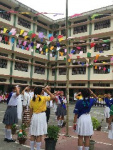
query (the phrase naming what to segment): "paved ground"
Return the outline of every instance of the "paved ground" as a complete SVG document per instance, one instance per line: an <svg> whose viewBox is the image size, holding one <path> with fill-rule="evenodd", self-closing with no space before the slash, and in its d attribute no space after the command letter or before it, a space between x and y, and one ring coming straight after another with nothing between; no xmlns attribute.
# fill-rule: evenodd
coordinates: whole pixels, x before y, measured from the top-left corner
<svg viewBox="0 0 113 150"><path fill-rule="evenodd" d="M104 110L104 108L98 107L94 107L91 112L91 115L96 117L101 121L103 119L105 120L102 122L102 126L103 126L101 133L100 131L95 131L95 133L92 137L92 139L96 141L95 148L95 150L113 150L113 140L110 140L106 137L108 136L107 133L108 132L106 128L105 128L106 126L105 119L103 114ZM60 132L60 136L56 146L56 150L77 150L77 136L73 131L72 127L73 117L73 111L74 105L71 104L69 108L70 108L69 117L69 133L70 137L65 137L66 128L62 128ZM0 150L28 150L29 148L29 136L28 134L28 139L25 145L23 146L18 144L18 140L16 143L9 143L3 142L4 134L4 125L2 123L3 116L6 108L6 104L0 104ZM49 124L53 124L56 125L57 123L56 119L54 114L52 110L50 121ZM44 149L44 138L42 144L42 149ZM15 136L14 138L16 138Z"/></svg>

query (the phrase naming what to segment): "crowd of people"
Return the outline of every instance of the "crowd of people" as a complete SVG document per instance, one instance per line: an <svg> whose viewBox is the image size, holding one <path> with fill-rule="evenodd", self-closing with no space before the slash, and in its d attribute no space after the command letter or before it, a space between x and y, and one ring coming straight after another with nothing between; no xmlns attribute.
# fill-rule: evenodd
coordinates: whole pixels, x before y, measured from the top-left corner
<svg viewBox="0 0 113 150"><path fill-rule="evenodd" d="M12 92L10 92L7 96L7 107L3 120L4 125L5 123L5 136L4 141L9 142L14 142L16 141L12 139L12 135L11 130L13 124L17 124L19 119L23 121L21 122L29 126L30 136L30 142L31 150L34 150L35 142L36 144L37 150L40 150L42 138L42 136L47 134L47 128L50 116L51 108L52 107L53 107L55 115L57 116L57 121L58 125L61 129L65 124L64 120L66 115L66 109L67 101L63 91L54 91L54 93L51 93L51 87L47 86L43 87L38 86L34 88L26 87L22 90L18 85L12 88ZM92 106L99 106L99 101L103 101L102 105L100 106L105 106L105 110L104 112L108 126L109 131L108 138L113 139L113 100L110 93L106 94L102 97L101 96L97 96L89 89L82 89L79 93L74 96L77 100L75 105L74 114L73 128L74 130L78 135L78 150L83 150L83 145L85 149L85 150L89 150L89 144L90 138L93 134L93 128L90 113Z"/></svg>
<svg viewBox="0 0 113 150"><path fill-rule="evenodd" d="M9 142L14 142L16 141L12 139L12 135L11 130L13 124L18 124L18 120L22 120L22 123L26 124L30 129L30 136L31 134L30 142L31 150L34 150L34 146L36 141L37 149L38 150L40 150L42 138L42 136L47 134L47 125L49 121L50 115L50 108L53 107L56 117L57 115L58 125L59 127L63 127L65 125L64 122L64 117L66 114L66 104L67 102L63 91L56 91L53 93L51 93L51 89L49 86L43 87L30 88L29 86L24 88L23 90L17 85L12 88L12 92L9 93L7 99L7 107L3 120L4 125L5 123L5 136L4 141Z"/></svg>

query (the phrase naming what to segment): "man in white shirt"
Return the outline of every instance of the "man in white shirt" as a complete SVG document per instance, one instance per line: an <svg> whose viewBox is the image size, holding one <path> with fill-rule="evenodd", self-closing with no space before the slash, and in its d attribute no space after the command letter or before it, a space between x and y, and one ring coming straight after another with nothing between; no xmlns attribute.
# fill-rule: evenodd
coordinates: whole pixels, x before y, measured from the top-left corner
<svg viewBox="0 0 113 150"><path fill-rule="evenodd" d="M8 106L7 107L3 120L3 122L6 126L5 127L5 137L4 141L10 142L14 142L16 141L12 139L11 129L13 124L14 124L18 123L17 110L18 99L20 94L20 90L19 86L14 86L16 87L12 87L12 91L9 95L7 101Z"/></svg>
<svg viewBox="0 0 113 150"><path fill-rule="evenodd" d="M27 125L30 119L30 113L29 104L31 99L30 92L30 88L28 85L22 92L22 99L23 103L22 101L23 109L23 121L21 121Z"/></svg>

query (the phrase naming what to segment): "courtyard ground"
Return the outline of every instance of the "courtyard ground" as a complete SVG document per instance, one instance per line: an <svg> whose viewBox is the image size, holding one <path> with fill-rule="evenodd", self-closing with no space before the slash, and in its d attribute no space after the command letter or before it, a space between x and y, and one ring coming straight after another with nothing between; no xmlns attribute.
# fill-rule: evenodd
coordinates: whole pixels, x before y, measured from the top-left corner
<svg viewBox="0 0 113 150"><path fill-rule="evenodd" d="M108 130L105 128L106 126L104 115L103 112L104 112L104 108L102 107L93 107L91 113L91 115L95 117L99 120L101 121L103 118L104 120L102 123L102 131L95 131L95 133L92 137L92 139L96 141L95 148L95 150L113 150L113 140L108 139ZM60 133L60 137L59 138L56 146L56 150L77 150L77 136L73 131L72 127L73 123L73 114L74 104L70 104L69 110L69 133L70 137L66 137L65 135L66 131L65 127L61 129ZM30 149L29 144L29 133L28 136L28 140L27 140L25 145L19 145L17 140L15 143L8 143L3 141L4 137L4 125L2 123L3 116L6 108L6 104L0 104L0 150L26 150ZM56 117L55 116L53 112L53 110L51 110L51 115L50 119L49 124L56 125L57 125ZM42 144L42 149L44 150L44 138ZM15 136L14 138L16 138Z"/></svg>

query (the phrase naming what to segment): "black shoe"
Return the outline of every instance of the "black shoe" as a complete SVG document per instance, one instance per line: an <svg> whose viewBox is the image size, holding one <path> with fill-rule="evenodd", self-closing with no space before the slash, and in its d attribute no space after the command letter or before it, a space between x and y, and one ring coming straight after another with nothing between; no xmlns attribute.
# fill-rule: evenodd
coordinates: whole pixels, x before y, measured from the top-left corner
<svg viewBox="0 0 113 150"><path fill-rule="evenodd" d="M4 137L4 141L7 141L9 139L5 138Z"/></svg>
<svg viewBox="0 0 113 150"><path fill-rule="evenodd" d="M10 142L15 142L16 140L11 139L7 139L8 144Z"/></svg>

